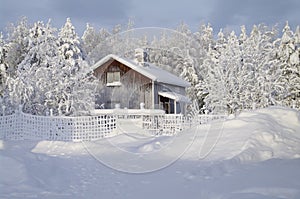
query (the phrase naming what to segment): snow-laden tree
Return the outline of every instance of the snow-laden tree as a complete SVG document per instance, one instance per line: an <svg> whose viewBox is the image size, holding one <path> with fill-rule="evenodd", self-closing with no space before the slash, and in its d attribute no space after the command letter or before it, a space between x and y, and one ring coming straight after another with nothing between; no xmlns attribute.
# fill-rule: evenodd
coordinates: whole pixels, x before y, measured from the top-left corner
<svg viewBox="0 0 300 199"><path fill-rule="evenodd" d="M23 105L23 111L34 114L42 114L46 111L45 96L45 92L46 92L50 82L48 78L52 76L49 73L49 67L55 65L57 61L55 58L56 54L56 40L54 35L55 29L51 27L50 22L46 26L41 22L36 22L33 26L29 31L28 38L28 46L26 50L28 52L20 64L18 64L15 76L11 76L7 78L7 83L6 94L9 99L11 105L10 109L16 109L19 105Z"/></svg>
<svg viewBox="0 0 300 199"><path fill-rule="evenodd" d="M242 70L243 84L240 96L241 102L242 100L243 108L247 109L257 107L265 107L271 104L275 104L275 96L276 90L275 86L278 73L277 66L274 60L272 43L274 32L267 30L265 26L261 25L258 26L254 25L249 37L248 38L242 30L242 35L240 36L240 40L242 52Z"/></svg>
<svg viewBox="0 0 300 199"><path fill-rule="evenodd" d="M282 91L283 87L280 85L279 80L281 73L280 65L276 56L276 51L274 48L274 44L275 36L277 35L277 31L274 27L270 28L262 24L258 26L258 40L255 42L259 44L259 56L257 60L259 64L256 70L257 75L256 76L258 80L256 86L256 90L260 89L259 96L256 97L258 107L267 107L271 105L276 105L279 103L277 99L278 94Z"/></svg>
<svg viewBox="0 0 300 199"><path fill-rule="evenodd" d="M281 72L280 81L282 87L284 88L278 97L282 104L283 105L291 107L295 104L299 104L300 90L300 77L299 64L300 66L299 57L299 43L298 39L299 35L293 33L289 26L288 21L283 30L282 38L277 40L277 57L279 60Z"/></svg>
<svg viewBox="0 0 300 199"><path fill-rule="evenodd" d="M244 89L245 89L243 93L241 93L241 97L243 104L243 108L247 109L255 106L261 106L256 104L261 102L264 92L261 86L264 82L264 80L260 74L262 66L261 63L262 59L262 55L260 43L261 35L256 25L254 25L249 37L245 33L246 29L244 31L242 27L242 33L240 37L241 46L242 50L242 61L246 83Z"/></svg>
<svg viewBox="0 0 300 199"><path fill-rule="evenodd" d="M3 35L1 31L0 34L0 98L3 95L4 83L5 85L4 81L6 74L5 57L6 55L5 44L3 40Z"/></svg>
<svg viewBox="0 0 300 199"><path fill-rule="evenodd" d="M89 59L93 58L93 56L96 56L92 54L100 54L97 50L97 46L98 46L104 43L106 39L110 36L110 34L106 29L102 28L98 31L96 31L94 27L90 26L90 24L87 24L86 30L85 30L81 39L82 41L82 46L83 50ZM108 49L101 49L102 51ZM98 61L97 59L96 61Z"/></svg>
<svg viewBox="0 0 300 199"><path fill-rule="evenodd" d="M4 92L5 104L9 106L12 113L19 105L23 105L23 111L33 114L40 115L47 115L52 108L54 115L77 115L90 110L94 108L94 91L96 87L95 80L89 66L83 59L80 49L80 44L78 38L71 25L69 20L67 20L67 25L61 30L59 40L56 35L56 29L51 26L50 22L46 25L42 22L36 22L29 31L28 38L28 51L23 60L18 66L16 72L16 77L7 77L7 87ZM72 41L70 33L75 33ZM71 30L67 30L69 26Z"/></svg>
<svg viewBox="0 0 300 199"><path fill-rule="evenodd" d="M83 60L84 60L84 55L79 37L75 31L75 27L72 25L71 20L70 18L67 18L65 25L61 28L59 33L58 34L58 46L61 58L62 57L65 61L66 59L66 64L75 72L80 69L79 68L79 62Z"/></svg>
<svg viewBox="0 0 300 199"><path fill-rule="evenodd" d="M191 86L187 88L186 93L187 91L187 95L192 101L196 100L199 106L202 106L202 96L203 92L199 82L199 78L197 74L195 68L194 61L191 57L187 57L182 59L182 62L178 63L179 64L180 64L182 68L182 73L181 71L180 77L187 81L191 84Z"/></svg>
<svg viewBox="0 0 300 199"><path fill-rule="evenodd" d="M223 89L224 93L223 94L224 98L223 99L223 103L226 107L229 113L234 113L241 109L241 105L240 94L243 89L243 85L242 64L242 60L240 48L238 38L233 31L229 36L227 40L227 44L226 48L222 50L219 59L219 64L221 77L220 77L223 82Z"/></svg>
<svg viewBox="0 0 300 199"><path fill-rule="evenodd" d="M91 30L90 31L86 30L86 38L83 39L83 48L86 52L87 54L87 58L91 65L98 61L105 56L111 53L112 53L109 43L109 39L111 35L107 29L103 28L102 28L97 32L95 33L94 37L92 36L93 34ZM90 44L90 46L88 49L84 49L86 48L86 44ZM87 37L90 36L92 37Z"/></svg>
<svg viewBox="0 0 300 199"><path fill-rule="evenodd" d="M295 70L298 75L297 81L294 81L294 85L295 95L296 98L294 104L293 102L293 106L300 107L300 79L299 81L300 75L300 28L298 25L297 27L294 35L295 41L295 47L296 51L293 53L293 57L290 59L294 60L292 62L295 66ZM298 54L298 58L297 56Z"/></svg>
<svg viewBox="0 0 300 199"><path fill-rule="evenodd" d="M8 84L9 80L16 78L17 74L17 67L19 63L21 63L28 52L29 48L28 49L29 42L28 38L29 32L29 26L27 22L27 18L23 17L18 21L16 25L10 24L8 28L7 37L3 39L3 35L1 33L0 66L1 79L0 85L1 89L0 94L1 97L0 102L1 109L5 109L5 114L10 114L15 108L15 103L11 100L9 91L8 90Z"/></svg>
<svg viewBox="0 0 300 199"><path fill-rule="evenodd" d="M205 100L207 108L212 110L221 109L226 110L230 113L245 109L256 107L266 107L270 105L278 104L278 94L282 92L283 88L279 81L281 73L280 65L275 55L273 42L276 31L263 25L254 26L249 36L247 35L245 27L241 27L241 33L238 40L233 32L226 38L222 32L219 33L216 45L210 48L207 59L204 62L204 66L208 68L208 73L205 79L205 84L207 88L208 94Z"/></svg>
<svg viewBox="0 0 300 199"><path fill-rule="evenodd" d="M98 35L95 29L88 23L81 39L82 41L82 46L84 50L87 55L88 56L95 48L99 43Z"/></svg>
<svg viewBox="0 0 300 199"><path fill-rule="evenodd" d="M27 17L24 17L20 19L16 25L12 24L8 27L8 32L6 42L5 51L6 49L6 54L4 59L6 70L9 76L15 76L16 74L17 65L21 63L28 52L29 48L28 49L29 41L29 31L30 27L27 21Z"/></svg>
<svg viewBox="0 0 300 199"><path fill-rule="evenodd" d="M91 64L92 64L98 61L104 57L109 54L116 54L120 56L131 58L133 59L134 55L134 49L142 47L137 45L139 43L139 39L134 37L138 36L134 34L133 23L130 19L127 25L127 29L123 30L121 25L119 24L114 26L111 31L109 31L103 28L101 28L99 32L97 32L94 38L97 40L94 47L88 55L88 59Z"/></svg>
<svg viewBox="0 0 300 199"><path fill-rule="evenodd" d="M193 47L192 45L193 50L190 51L191 55L196 58L197 62L198 69L197 73L199 73L203 75L204 77L207 72L207 70L204 66L203 68L203 63L206 58L209 48L214 45L213 34L213 29L210 24L204 25L201 25L198 31L193 34Z"/></svg>
<svg viewBox="0 0 300 199"><path fill-rule="evenodd" d="M195 94L196 94L199 106L202 108L204 104L204 98L206 97L207 93L207 85L204 80L207 78L208 70L207 64L204 63L207 58L210 47L214 45L213 33L213 29L210 24L205 25L205 24L200 26L199 30L195 33L193 35L193 44L191 47L190 53L194 60L195 70L196 73L198 77L198 81L194 86L196 90Z"/></svg>
<svg viewBox="0 0 300 199"><path fill-rule="evenodd" d="M223 71L220 65L220 58L222 53L225 49L227 44L227 41L221 29L217 36L217 40L215 45L214 46L210 45L208 51L207 55L204 61L203 60L203 64L202 68L205 68L205 72L203 76L204 80L205 91L207 94L204 100L205 104L205 109L207 109L213 112L221 112L225 111L226 107L225 107L223 99L225 98L225 87L224 81L225 81L223 77L224 76Z"/></svg>
<svg viewBox="0 0 300 199"><path fill-rule="evenodd" d="M62 114L67 115L71 114L76 115L81 114L90 110L94 108L95 97L94 96L97 84L92 71L88 64L84 59L84 55L80 41L80 40L70 19L68 18L64 26L63 26L58 34L58 46L60 65L61 67L58 72L61 79L58 85L62 90L55 90L55 94L57 92L63 91L63 96L58 102L58 115Z"/></svg>

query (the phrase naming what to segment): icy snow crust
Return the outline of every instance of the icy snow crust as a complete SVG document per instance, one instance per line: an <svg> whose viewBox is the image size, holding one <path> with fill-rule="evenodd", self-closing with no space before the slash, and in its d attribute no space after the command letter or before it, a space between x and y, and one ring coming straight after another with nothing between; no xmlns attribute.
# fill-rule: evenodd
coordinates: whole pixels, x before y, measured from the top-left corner
<svg viewBox="0 0 300 199"><path fill-rule="evenodd" d="M127 133L95 142L74 143L70 142L44 141L39 142L29 141L0 141L0 198L146 198L194 198L239 199L262 198L267 199L300 198L300 113L294 110L278 107L240 113L238 117L221 122L216 122L209 125L198 126L196 131L184 132L176 137L166 136L157 137ZM137 174L118 170L149 168L152 166L163 166L154 171ZM165 160L170 160L164 166L160 164Z"/></svg>

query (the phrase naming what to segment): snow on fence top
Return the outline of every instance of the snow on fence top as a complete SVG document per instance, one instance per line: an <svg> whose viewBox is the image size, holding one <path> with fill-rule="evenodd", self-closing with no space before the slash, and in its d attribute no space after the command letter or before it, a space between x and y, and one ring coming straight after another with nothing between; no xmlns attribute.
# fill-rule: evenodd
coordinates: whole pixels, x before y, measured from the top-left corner
<svg viewBox="0 0 300 199"><path fill-rule="evenodd" d="M49 140L72 141L86 141L95 140L115 135L123 131L117 131L122 128L121 126L122 122L126 124L127 121L136 124L132 128L126 130L143 129L148 133L157 135L164 134L173 135L187 128L190 128L193 123L201 124L206 123L214 119L224 118L226 116L206 115L199 115L194 121L193 119L182 115L162 114L159 112L130 112L130 113L122 111L112 113L100 114L95 112L92 116L69 117L63 116L38 116L26 114L18 111L15 114L6 116L0 116L0 138L10 140Z"/></svg>

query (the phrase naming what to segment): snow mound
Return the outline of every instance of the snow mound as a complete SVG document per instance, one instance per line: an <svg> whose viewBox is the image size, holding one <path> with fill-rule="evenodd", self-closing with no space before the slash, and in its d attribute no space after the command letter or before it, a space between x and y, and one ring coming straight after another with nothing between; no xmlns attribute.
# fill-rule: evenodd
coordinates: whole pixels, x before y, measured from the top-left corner
<svg viewBox="0 0 300 199"><path fill-rule="evenodd" d="M243 123L244 125L239 127L241 133L249 136L243 144L239 153L232 158L241 162L253 162L262 161L274 158L287 159L300 158L300 112L290 109L278 107L270 107L272 108L263 109L251 112L245 112L235 119L227 122L227 126L234 126L238 123Z"/></svg>
<svg viewBox="0 0 300 199"><path fill-rule="evenodd" d="M123 151L126 151L132 153L136 153L140 154L141 153L143 154L154 153L162 149L173 141L171 136L159 136L159 137L151 135L147 135L140 133L123 133L111 138L107 139L109 143L113 146L118 148Z"/></svg>
<svg viewBox="0 0 300 199"><path fill-rule="evenodd" d="M36 144L36 146L30 151L33 153L48 154L46 155L53 156L64 156L68 157L73 155L77 156L78 155L86 155L87 152L85 151L83 146L82 143L78 142L74 142L54 141L41 141Z"/></svg>

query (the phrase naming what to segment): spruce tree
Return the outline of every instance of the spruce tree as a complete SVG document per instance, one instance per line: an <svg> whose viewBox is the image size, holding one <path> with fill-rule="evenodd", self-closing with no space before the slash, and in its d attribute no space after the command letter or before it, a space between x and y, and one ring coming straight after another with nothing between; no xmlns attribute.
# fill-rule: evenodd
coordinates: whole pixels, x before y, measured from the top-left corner
<svg viewBox="0 0 300 199"><path fill-rule="evenodd" d="M58 35L58 40L59 58L61 61L61 66L60 70L62 75L60 85L62 88L64 95L64 97L59 101L58 114L71 115L75 115L84 114L94 108L95 96L94 96L97 84L95 79L93 75L93 72L84 59L85 59L80 40L77 34L76 34L74 26L72 24L70 19L68 18L65 24L61 29Z"/></svg>
<svg viewBox="0 0 300 199"><path fill-rule="evenodd" d="M299 65L299 44L296 43L298 35L294 34L290 28L288 21L283 29L283 33L281 38L278 42L277 53L277 57L280 63L281 74L280 79L280 84L283 89L279 96L278 96L283 105L291 107L295 104L299 104L299 97L300 93L299 86L300 78Z"/></svg>

